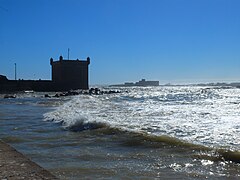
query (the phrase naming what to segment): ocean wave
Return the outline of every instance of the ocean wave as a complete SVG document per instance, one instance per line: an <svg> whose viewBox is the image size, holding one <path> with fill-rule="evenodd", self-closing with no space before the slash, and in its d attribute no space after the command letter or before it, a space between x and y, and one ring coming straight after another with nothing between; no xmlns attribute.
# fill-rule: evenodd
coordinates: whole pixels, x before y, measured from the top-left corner
<svg viewBox="0 0 240 180"><path fill-rule="evenodd" d="M137 132L127 131L122 129L114 128L107 126L104 127L96 130L95 133L99 134L112 135L117 135L117 136L122 143L120 143L124 146L132 147L134 146L135 147L139 146L147 148L172 148L172 151L176 150L177 152L181 151L193 153L192 158L194 158L208 160L215 162L222 161L228 161L236 163L240 163L240 151L233 150L220 148L208 147L203 145L191 143L186 141L181 140L177 138L166 135L156 136L158 135L153 135L141 132Z"/></svg>
<svg viewBox="0 0 240 180"><path fill-rule="evenodd" d="M87 130L92 130L101 128L106 127L106 124L98 122L85 122L83 118L82 120L79 120L77 121L73 124L65 126L66 129L74 132L82 131Z"/></svg>
<svg viewBox="0 0 240 180"><path fill-rule="evenodd" d="M63 119L57 119L51 118L51 119L45 115L45 120L48 121L53 121L53 122L61 124L64 129L75 132L87 130L91 130L101 128L106 127L106 125L105 123L97 122L89 122L86 117L82 117L70 118L72 119L67 121Z"/></svg>
<svg viewBox="0 0 240 180"><path fill-rule="evenodd" d="M208 160L213 162L224 161L230 161L236 163L240 163L240 152L235 150L226 149L209 147L199 144L189 142L173 137L167 135L163 135L159 136L150 134L144 132L130 131L122 128L112 127L108 123L94 122L89 122L86 117L82 117L82 118L69 121L72 123L70 123L67 121L54 121L58 123L61 123L64 129L74 132L79 132L87 130L92 130L91 133L97 136L102 135L110 135L115 136L120 141L122 146L133 147L137 147L139 146L147 148L172 148L172 150L180 151L184 151L184 152L188 151L192 153L194 152L193 158Z"/></svg>
<svg viewBox="0 0 240 180"><path fill-rule="evenodd" d="M174 88L164 89L151 90L144 93L144 89L140 91L135 91L121 95L85 96L76 96L71 100L58 107L54 111L44 114L45 120L50 120L56 123L61 123L65 130L75 131L94 130L92 133L97 133L115 135L119 138L120 136L127 137L122 141L122 145L130 146L161 147L167 146L178 147L194 151L211 153L210 157L217 157L218 160L227 160L236 162L240 161L239 145L237 140L240 132L238 127L234 125L239 121L239 107L238 90L232 89L207 89L207 95L200 99L201 93L201 88L191 88L178 89ZM198 157L202 158L206 157L206 154L198 153ZM170 103L174 98L178 101L180 99L179 103ZM185 98L184 92L186 92L186 96L195 98ZM171 92L174 96L168 96ZM165 101L160 100L165 98Z"/></svg>

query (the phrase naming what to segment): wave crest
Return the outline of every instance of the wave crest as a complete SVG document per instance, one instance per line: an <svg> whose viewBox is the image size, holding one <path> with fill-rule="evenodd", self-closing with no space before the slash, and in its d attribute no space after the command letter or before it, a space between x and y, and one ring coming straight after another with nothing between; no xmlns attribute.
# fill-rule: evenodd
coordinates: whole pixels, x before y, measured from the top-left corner
<svg viewBox="0 0 240 180"><path fill-rule="evenodd" d="M106 127L106 124L98 122L86 122L85 119L79 119L81 120L77 120L75 123L65 126L66 129L74 132L82 131L86 130L90 130L102 128Z"/></svg>

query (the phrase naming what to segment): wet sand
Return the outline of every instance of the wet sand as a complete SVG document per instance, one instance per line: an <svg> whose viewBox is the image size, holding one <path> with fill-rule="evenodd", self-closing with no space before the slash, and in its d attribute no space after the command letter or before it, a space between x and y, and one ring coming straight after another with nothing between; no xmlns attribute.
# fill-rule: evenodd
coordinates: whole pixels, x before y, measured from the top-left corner
<svg viewBox="0 0 240 180"><path fill-rule="evenodd" d="M52 179L57 179L56 177L52 175L52 174L35 163L19 152L17 151L12 147L5 143L0 140L0 179L6 179L10 180L11 179L31 179L40 180L45 179L43 180Z"/></svg>

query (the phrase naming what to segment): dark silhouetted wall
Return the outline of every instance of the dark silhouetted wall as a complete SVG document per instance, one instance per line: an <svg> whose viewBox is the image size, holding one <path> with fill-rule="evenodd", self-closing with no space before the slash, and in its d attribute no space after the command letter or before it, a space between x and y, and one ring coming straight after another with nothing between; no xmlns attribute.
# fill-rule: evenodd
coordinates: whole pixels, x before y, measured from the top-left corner
<svg viewBox="0 0 240 180"><path fill-rule="evenodd" d="M88 66L90 63L90 59L88 56L87 60L63 60L63 56L60 56L59 61L54 61L51 57L50 62L51 66L52 64L52 80L55 86L59 87L57 88L62 90L69 89L88 89L89 87Z"/></svg>

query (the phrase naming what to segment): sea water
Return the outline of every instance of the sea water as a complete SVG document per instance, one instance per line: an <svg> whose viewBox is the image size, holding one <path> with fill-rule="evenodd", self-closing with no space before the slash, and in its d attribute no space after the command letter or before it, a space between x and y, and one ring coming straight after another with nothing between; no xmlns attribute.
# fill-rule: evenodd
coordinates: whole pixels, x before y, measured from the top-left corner
<svg viewBox="0 0 240 180"><path fill-rule="evenodd" d="M16 99L6 99L0 98L0 139L12 145L17 149L61 179L181 179L240 179L240 89L232 87L169 86L161 86L159 87L142 87L118 88L122 93L98 95L81 95L56 98L44 98L44 93L18 93Z"/></svg>

